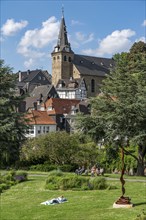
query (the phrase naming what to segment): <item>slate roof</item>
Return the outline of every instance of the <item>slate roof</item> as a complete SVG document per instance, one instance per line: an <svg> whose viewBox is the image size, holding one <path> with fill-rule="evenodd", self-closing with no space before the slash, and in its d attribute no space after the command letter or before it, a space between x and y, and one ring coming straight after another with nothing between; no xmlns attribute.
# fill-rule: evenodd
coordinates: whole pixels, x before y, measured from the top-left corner
<svg viewBox="0 0 146 220"><path fill-rule="evenodd" d="M74 90L78 89L83 79L84 78L77 78L75 79L72 78L68 79L60 79L57 84L56 86L56 90L65 90L63 89L68 90ZM62 86L63 87L60 87L60 83Z"/></svg>
<svg viewBox="0 0 146 220"><path fill-rule="evenodd" d="M34 108L34 103L37 103L38 98L36 97L26 97L24 100L26 104L25 108L26 110L26 111L30 108Z"/></svg>
<svg viewBox="0 0 146 220"><path fill-rule="evenodd" d="M26 114L25 118L29 120L28 121L27 124L30 125L56 125L56 123L52 118L52 117L48 115L46 111L30 110L32 111L28 112L28 114Z"/></svg>
<svg viewBox="0 0 146 220"><path fill-rule="evenodd" d="M77 106L77 107L79 111L80 112L86 114L90 114L89 103L89 101L87 100L83 100L85 101L81 101Z"/></svg>
<svg viewBox="0 0 146 220"><path fill-rule="evenodd" d="M80 101L81 100L71 99L67 99L55 98L51 98L45 102L45 104L41 104L44 106L45 105L46 109L50 106L51 108L51 105L53 109L48 111L48 113L53 115L56 114L67 114L71 111L72 107L76 106Z"/></svg>
<svg viewBox="0 0 146 220"><path fill-rule="evenodd" d="M41 93L43 96L43 97L47 97L47 96L49 92L52 88L54 86L50 85L43 85L35 87L33 91L31 92L30 96L33 97L38 97L39 99Z"/></svg>
<svg viewBox="0 0 146 220"><path fill-rule="evenodd" d="M61 20L59 32L57 44L57 46L55 47L53 52L55 52L55 48L57 48L59 52L60 51L65 51L66 53L66 49L67 47L69 51L67 52L72 52L70 45L70 43L68 41L67 32L65 22L64 15Z"/></svg>
<svg viewBox="0 0 146 220"><path fill-rule="evenodd" d="M81 55L75 54L74 57L73 63L76 67L80 73L81 75L98 76L104 77L105 75L109 73L111 67L112 69L114 65L114 60L109 58L102 58L90 56Z"/></svg>
<svg viewBox="0 0 146 220"><path fill-rule="evenodd" d="M33 70L21 71L21 82L19 82L21 86L22 82L26 82L24 83L29 82L31 82L34 77L39 73L41 73L39 72L43 73L43 75L47 78L50 83L51 83L51 76L47 71L43 71L40 69L35 69L37 70ZM19 71L18 73L15 74L19 75Z"/></svg>

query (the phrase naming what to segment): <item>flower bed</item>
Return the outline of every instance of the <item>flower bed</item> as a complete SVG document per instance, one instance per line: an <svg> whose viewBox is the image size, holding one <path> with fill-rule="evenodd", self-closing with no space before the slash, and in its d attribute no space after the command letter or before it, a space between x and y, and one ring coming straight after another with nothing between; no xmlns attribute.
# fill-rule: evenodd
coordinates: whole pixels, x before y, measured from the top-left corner
<svg viewBox="0 0 146 220"><path fill-rule="evenodd" d="M22 172L18 171L17 172L12 170L13 171L10 171L2 175L1 173L0 178L0 193L1 193L5 190L9 189L11 186L16 184L27 180L27 174L26 172Z"/></svg>

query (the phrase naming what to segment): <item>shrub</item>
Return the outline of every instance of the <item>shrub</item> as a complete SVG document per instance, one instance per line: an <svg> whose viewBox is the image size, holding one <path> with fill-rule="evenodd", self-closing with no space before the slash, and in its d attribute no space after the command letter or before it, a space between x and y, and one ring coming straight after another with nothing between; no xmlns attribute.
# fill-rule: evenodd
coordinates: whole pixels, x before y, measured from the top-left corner
<svg viewBox="0 0 146 220"><path fill-rule="evenodd" d="M97 189L102 190L107 188L108 186L106 180L107 179L100 177L102 178L96 177L94 179L93 177L90 181L90 182L92 189L96 190Z"/></svg>
<svg viewBox="0 0 146 220"><path fill-rule="evenodd" d="M52 189L59 189L63 190L72 189L80 189L85 190L89 189L88 186L89 178L86 178L82 176L71 175L65 174L61 171L57 170L58 171L52 171L50 172L48 177L46 181L46 188L51 190Z"/></svg>
<svg viewBox="0 0 146 220"><path fill-rule="evenodd" d="M58 170L59 169L64 172L71 172L73 170L73 166L71 165L66 164L58 166Z"/></svg>
<svg viewBox="0 0 146 220"><path fill-rule="evenodd" d="M24 181L28 180L27 179L27 173L25 172L18 172L11 170L13 171L11 171L7 173L2 176L1 174L0 179L0 193L1 193L5 190L9 188L13 185L16 185L14 184Z"/></svg>
<svg viewBox="0 0 146 220"><path fill-rule="evenodd" d="M30 170L34 171L34 170L36 171L49 172L53 170L58 169L62 170L64 172L71 172L76 170L77 166L76 164L74 165L75 164L71 165L70 164L58 165L53 165L55 164L51 165L47 163L43 163L45 164L39 164L30 166Z"/></svg>
<svg viewBox="0 0 146 220"><path fill-rule="evenodd" d="M48 175L51 176L63 176L65 174L60 170L59 169L57 170L50 171Z"/></svg>

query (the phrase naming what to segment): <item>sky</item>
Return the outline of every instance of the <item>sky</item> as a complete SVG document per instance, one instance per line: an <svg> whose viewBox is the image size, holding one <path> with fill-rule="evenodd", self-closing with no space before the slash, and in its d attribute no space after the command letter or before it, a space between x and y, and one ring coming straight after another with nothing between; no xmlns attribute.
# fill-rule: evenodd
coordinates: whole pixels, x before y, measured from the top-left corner
<svg viewBox="0 0 146 220"><path fill-rule="evenodd" d="M132 45L140 40L145 42L146 18L146 4L145 0L93 0L76 0L72 1L68 0L61 1L57 0L52 1L48 0L0 0L0 58L4 60L6 65L8 65L13 68L13 72L39 69L46 70L51 74L52 70L51 61L51 53L56 45L59 32L60 23L62 15L62 8L63 8L68 37L72 49L74 53L100 57L107 57L111 58L115 53L128 52Z"/></svg>

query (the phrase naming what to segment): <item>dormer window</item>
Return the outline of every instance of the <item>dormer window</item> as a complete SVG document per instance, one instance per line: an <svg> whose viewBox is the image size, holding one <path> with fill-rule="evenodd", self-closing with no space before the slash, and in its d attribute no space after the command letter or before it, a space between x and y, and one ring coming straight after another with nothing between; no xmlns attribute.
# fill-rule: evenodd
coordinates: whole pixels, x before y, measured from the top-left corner
<svg viewBox="0 0 146 220"><path fill-rule="evenodd" d="M83 60L80 60L80 63L83 63Z"/></svg>
<svg viewBox="0 0 146 220"><path fill-rule="evenodd" d="M59 83L59 88L62 88L62 83Z"/></svg>
<svg viewBox="0 0 146 220"><path fill-rule="evenodd" d="M53 107L52 106L48 106L47 110L50 111L54 110L53 109Z"/></svg>
<svg viewBox="0 0 146 220"><path fill-rule="evenodd" d="M38 79L41 80L41 76L38 76Z"/></svg>
<svg viewBox="0 0 146 220"><path fill-rule="evenodd" d="M102 61L101 63L102 67L104 65Z"/></svg>

